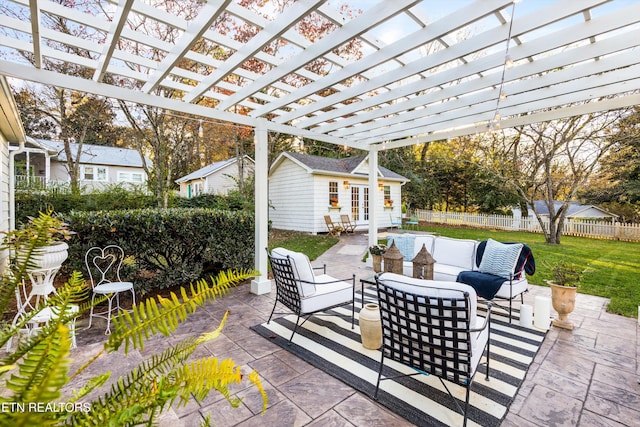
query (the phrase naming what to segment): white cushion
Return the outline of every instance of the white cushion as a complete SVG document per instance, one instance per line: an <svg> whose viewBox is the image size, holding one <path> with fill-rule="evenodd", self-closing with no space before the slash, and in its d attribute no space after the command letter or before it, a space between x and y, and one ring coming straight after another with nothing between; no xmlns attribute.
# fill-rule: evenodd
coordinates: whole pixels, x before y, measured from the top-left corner
<svg viewBox="0 0 640 427"><path fill-rule="evenodd" d="M475 289L469 285L449 281L429 280L419 279L386 272L378 276L378 280L389 287L418 295L452 298L460 298L463 292L468 292L470 301L470 314L472 319L476 316L477 308L477 295Z"/></svg>
<svg viewBox="0 0 640 427"><path fill-rule="evenodd" d="M492 239L488 239L482 259L478 269L480 272L492 274L503 277L508 279L514 270L523 246L521 243L505 244L498 242Z"/></svg>
<svg viewBox="0 0 640 427"><path fill-rule="evenodd" d="M507 299L518 296L527 290L528 282L526 278L523 278L519 280L514 280L511 286L508 280L504 282L496 293L495 297Z"/></svg>
<svg viewBox="0 0 640 427"><path fill-rule="evenodd" d="M343 281L335 282L336 279L327 275L319 275L316 279L315 293L310 296L303 297L301 301L301 309L302 313L311 313L332 306L353 301L353 284ZM332 283L325 283L327 282L334 282Z"/></svg>
<svg viewBox="0 0 640 427"><path fill-rule="evenodd" d="M300 292L303 297L313 295L316 291L314 284L316 280L310 261L306 254L289 250L284 248L279 247L272 249L271 256L275 258L286 258L288 255L291 260L294 276L297 280L301 280L309 283L300 282L298 287Z"/></svg>
<svg viewBox="0 0 640 427"><path fill-rule="evenodd" d="M457 278L459 273L467 270L464 268L443 264L436 263L434 266L434 274L433 279L439 281L450 281L455 282Z"/></svg>
<svg viewBox="0 0 640 427"><path fill-rule="evenodd" d="M477 242L473 240L458 239L443 237L436 237L434 244L434 249L432 255L437 263L460 267L466 270L473 270Z"/></svg>
<svg viewBox="0 0 640 427"><path fill-rule="evenodd" d="M431 254L433 254L433 246L436 236L432 235L417 235L414 242L414 258L418 253L424 244L427 251Z"/></svg>

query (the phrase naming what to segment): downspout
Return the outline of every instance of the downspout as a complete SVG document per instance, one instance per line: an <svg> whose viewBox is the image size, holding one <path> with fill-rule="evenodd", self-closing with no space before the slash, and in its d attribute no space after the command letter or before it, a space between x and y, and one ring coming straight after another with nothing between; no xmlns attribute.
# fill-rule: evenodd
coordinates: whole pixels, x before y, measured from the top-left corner
<svg viewBox="0 0 640 427"><path fill-rule="evenodd" d="M19 142L18 149L10 152L9 155L9 230L15 230L15 217L16 213L15 204L15 169L14 164L16 155L24 152L25 148L25 140L21 139Z"/></svg>

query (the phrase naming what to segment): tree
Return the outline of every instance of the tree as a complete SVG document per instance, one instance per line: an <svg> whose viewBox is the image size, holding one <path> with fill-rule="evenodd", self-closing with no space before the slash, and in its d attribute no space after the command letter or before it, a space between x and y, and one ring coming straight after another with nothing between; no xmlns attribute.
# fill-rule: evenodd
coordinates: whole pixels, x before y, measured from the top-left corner
<svg viewBox="0 0 640 427"><path fill-rule="evenodd" d="M79 194L80 166L84 144L110 145L116 146L122 131L114 125L115 114L110 101L103 98L55 87L45 87L38 91L34 88L22 87L15 97L26 132L31 137L63 141L66 161L66 168L69 175L71 191Z"/></svg>
<svg viewBox="0 0 640 427"><path fill-rule="evenodd" d="M614 143L607 135L624 112L620 111L600 112L517 127L510 131L495 133L485 140L487 159L492 165L498 165L506 181L514 185L520 195L532 210L542 228L546 242L559 245L569 204L598 167L600 161ZM542 200L548 209L548 226L534 206L536 200Z"/></svg>
<svg viewBox="0 0 640 427"><path fill-rule="evenodd" d="M588 187L580 193L583 198L591 203L599 204L614 213L620 216L620 220L626 222L640 222L640 107L636 106L629 115L621 120L616 132L609 135L610 140L614 143L611 150L602 160L600 169L595 177L590 182Z"/></svg>

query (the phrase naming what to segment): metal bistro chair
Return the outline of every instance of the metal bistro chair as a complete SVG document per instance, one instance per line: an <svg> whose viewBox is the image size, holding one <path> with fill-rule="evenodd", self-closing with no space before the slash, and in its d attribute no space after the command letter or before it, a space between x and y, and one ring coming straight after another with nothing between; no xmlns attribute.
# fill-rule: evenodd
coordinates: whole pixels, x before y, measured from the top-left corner
<svg viewBox="0 0 640 427"><path fill-rule="evenodd" d="M382 378L385 358L411 367L416 371L399 377L422 374L433 375L438 378L464 417L463 426L466 426L469 404L470 388L483 354L486 349L486 380L489 380L490 336L490 321L491 307L490 302L486 317L476 316L477 303L475 290L470 286L456 283L422 280L391 273L385 273L376 277L381 317L383 339L378 379L373 399L377 399L381 380L396 378L392 377ZM453 396L444 380L466 388L465 407L464 411Z"/></svg>
<svg viewBox="0 0 640 427"><path fill-rule="evenodd" d="M297 330L312 315L351 303L351 325L354 329L355 310L354 306L355 298L355 273L351 278L342 280L334 278L326 274L315 275L308 258L305 254L288 250L283 248L274 248L271 253L267 252L277 291L273 309L267 323L269 323L275 311L277 304L280 303L297 315L296 323L289 341L290 345ZM301 316L305 319L300 323Z"/></svg>
<svg viewBox="0 0 640 427"><path fill-rule="evenodd" d="M106 319L107 323L105 334L110 334L110 325L112 313L121 310L119 298L121 292L131 291L134 306L135 304L135 294L132 282L124 281L120 278L120 270L125 256L122 248L116 245L109 245L103 248L95 247L88 250L85 256L85 262L89 275L92 287L92 297L90 315L88 328L91 327L93 317L98 317ZM94 313L94 302L96 295L103 296L106 298L108 307L105 311Z"/></svg>

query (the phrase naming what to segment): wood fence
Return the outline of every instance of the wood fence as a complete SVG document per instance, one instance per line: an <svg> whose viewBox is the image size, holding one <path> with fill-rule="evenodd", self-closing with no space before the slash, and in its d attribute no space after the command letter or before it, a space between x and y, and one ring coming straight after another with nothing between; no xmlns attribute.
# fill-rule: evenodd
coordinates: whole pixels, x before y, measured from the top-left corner
<svg viewBox="0 0 640 427"><path fill-rule="evenodd" d="M521 218L504 215L490 215L455 212L439 212L427 210L415 209L412 214L420 219L418 220L434 223L453 225L463 225L481 228L486 228L516 231L523 231L543 233L538 221L535 217L529 218ZM640 224L626 224L590 219L576 219L564 219L563 235L627 241L640 241ZM547 231L549 225L548 218L543 218Z"/></svg>

